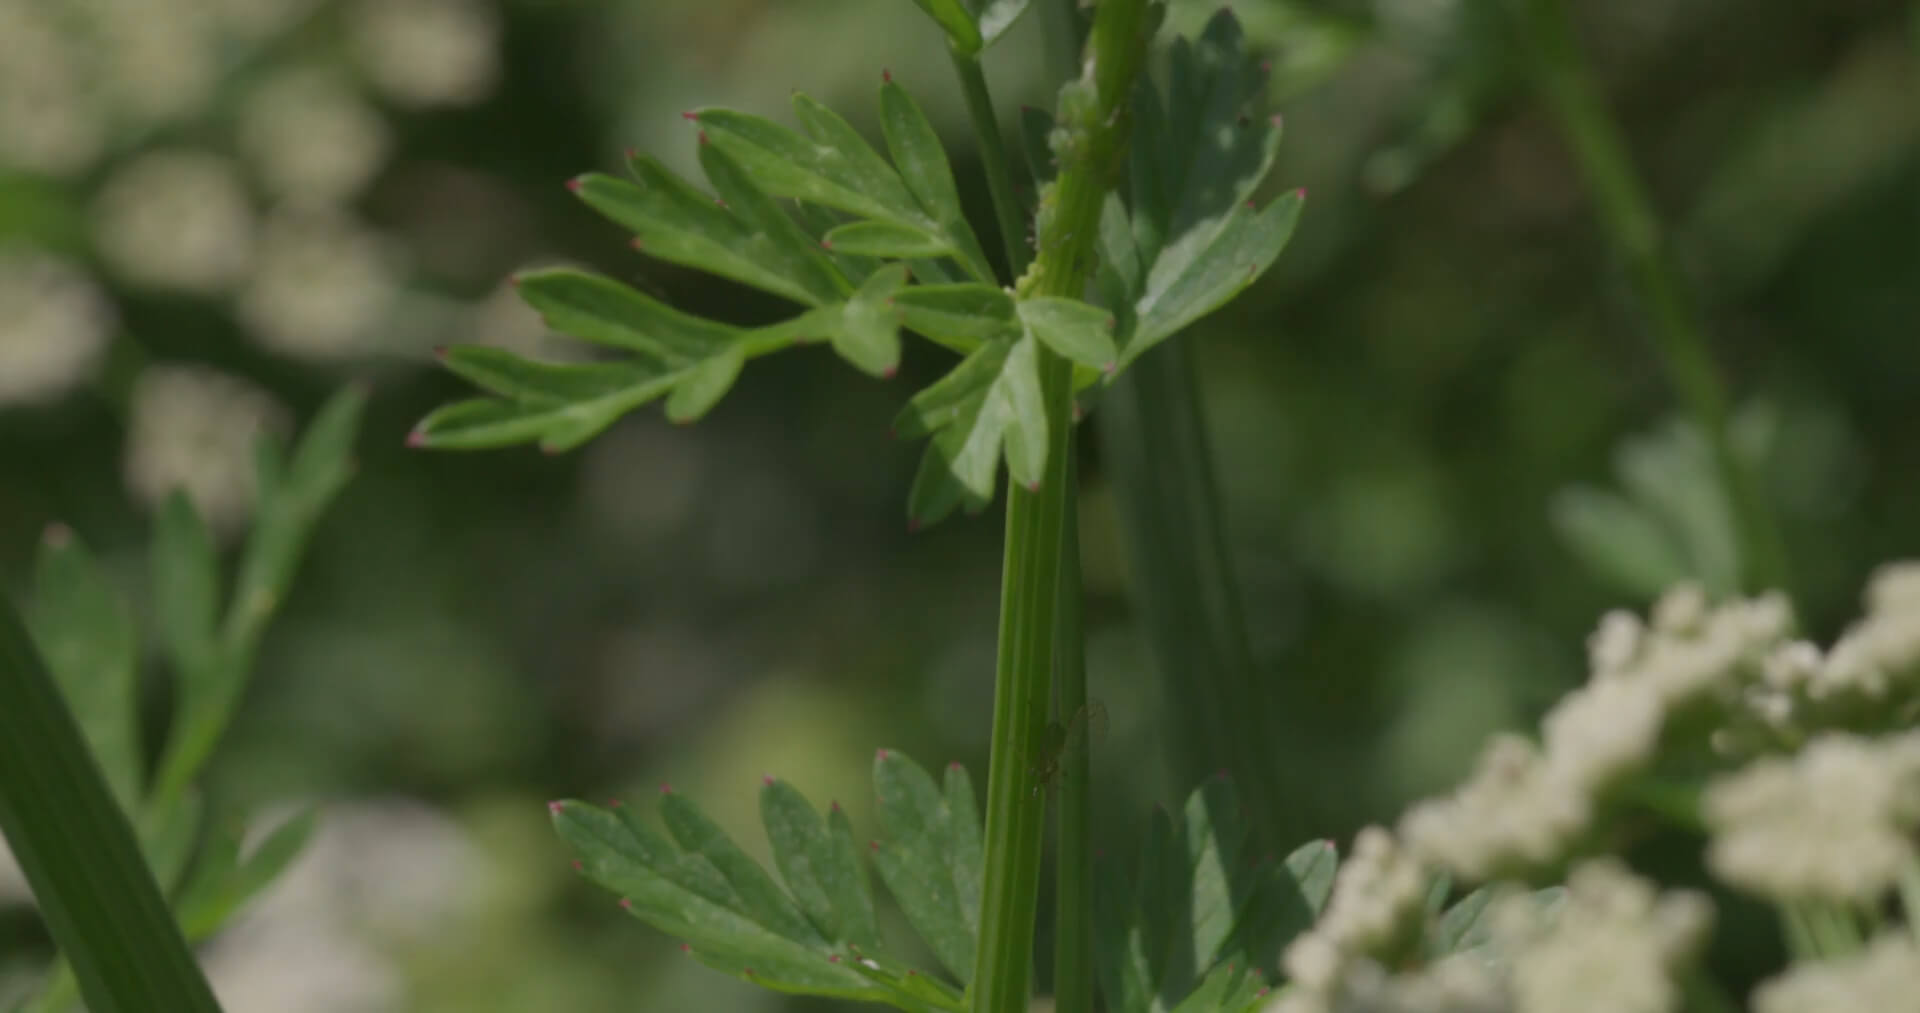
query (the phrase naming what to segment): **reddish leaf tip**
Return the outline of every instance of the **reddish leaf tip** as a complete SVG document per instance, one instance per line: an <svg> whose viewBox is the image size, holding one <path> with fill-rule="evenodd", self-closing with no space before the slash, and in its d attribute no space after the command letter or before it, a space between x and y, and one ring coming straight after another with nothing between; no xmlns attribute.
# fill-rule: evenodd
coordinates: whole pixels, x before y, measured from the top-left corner
<svg viewBox="0 0 1920 1013"><path fill-rule="evenodd" d="M877 853L879 851L881 846L879 840L870 840L870 851Z"/></svg>
<svg viewBox="0 0 1920 1013"><path fill-rule="evenodd" d="M680 944L680 950L684 953L690 953L691 948L689 943L684 942Z"/></svg>
<svg viewBox="0 0 1920 1013"><path fill-rule="evenodd" d="M885 760L889 758L889 749L881 748L876 751L876 758L880 760Z"/></svg>
<svg viewBox="0 0 1920 1013"><path fill-rule="evenodd" d="M918 518L910 518L907 523L907 529L910 534L916 533L920 531L922 527L922 521Z"/></svg>
<svg viewBox="0 0 1920 1013"><path fill-rule="evenodd" d="M830 810L836 812L840 811L841 807L837 800L832 800L830 803Z"/></svg>
<svg viewBox="0 0 1920 1013"><path fill-rule="evenodd" d="M954 770L961 770L963 765L958 760L950 761L947 769Z"/></svg>
<svg viewBox="0 0 1920 1013"><path fill-rule="evenodd" d="M632 902L629 898L622 897L619 901L619 907L623 910L631 910Z"/></svg>
<svg viewBox="0 0 1920 1013"><path fill-rule="evenodd" d="M65 547L72 542L73 534L72 529L64 523L54 522L49 524L43 529L42 538L47 546L58 549Z"/></svg>
<svg viewBox="0 0 1920 1013"><path fill-rule="evenodd" d="M710 141L706 131L703 129L698 132L698 143L703 146L709 144Z"/></svg>
<svg viewBox="0 0 1920 1013"><path fill-rule="evenodd" d="M1280 114L1275 114L1269 117L1270 125L1276 128L1280 128L1283 124L1284 116Z"/></svg>
<svg viewBox="0 0 1920 1013"><path fill-rule="evenodd" d="M1254 200L1250 199L1245 202L1246 208L1250 210L1257 210L1257 206Z"/></svg>
<svg viewBox="0 0 1920 1013"><path fill-rule="evenodd" d="M583 860L575 858L570 862L570 866L574 871L579 872L583 870Z"/></svg>
<svg viewBox="0 0 1920 1013"><path fill-rule="evenodd" d="M763 785L769 787L774 784L776 779L771 774L763 774L762 779Z"/></svg>
<svg viewBox="0 0 1920 1013"><path fill-rule="evenodd" d="M882 73L883 83L892 83L893 79L890 69L884 67Z"/></svg>
<svg viewBox="0 0 1920 1013"><path fill-rule="evenodd" d="M615 798L609 798L607 803L610 808L620 808L623 804L622 800Z"/></svg>
<svg viewBox="0 0 1920 1013"><path fill-rule="evenodd" d="M1118 365L1117 360L1108 362L1101 367L1101 371L1106 375L1111 376L1117 373Z"/></svg>
<svg viewBox="0 0 1920 1013"><path fill-rule="evenodd" d="M728 206L727 202L722 198L715 198L715 204L722 209L726 209Z"/></svg>
<svg viewBox="0 0 1920 1013"><path fill-rule="evenodd" d="M1256 997L1263 997L1270 992L1270 987L1263 987L1256 992Z"/></svg>
<svg viewBox="0 0 1920 1013"><path fill-rule="evenodd" d="M827 960L831 963L839 963L841 959L840 954L830 954Z"/></svg>
<svg viewBox="0 0 1920 1013"><path fill-rule="evenodd" d="M698 121L699 115L697 112L690 110L682 111L681 116L685 119L691 121Z"/></svg>
<svg viewBox="0 0 1920 1013"><path fill-rule="evenodd" d="M880 373L881 378L886 379L892 379L898 374L898 368L897 364L890 364L882 369Z"/></svg>
<svg viewBox="0 0 1920 1013"><path fill-rule="evenodd" d="M907 969L905 976L910 978L917 976L917 971L913 969Z"/></svg>
<svg viewBox="0 0 1920 1013"><path fill-rule="evenodd" d="M508 276L508 281L509 285L515 288L520 287L522 280L521 276L516 274Z"/></svg>
<svg viewBox="0 0 1920 1013"><path fill-rule="evenodd" d="M577 193L583 185L582 181L579 177L575 177L566 181L566 186L569 190Z"/></svg>
<svg viewBox="0 0 1920 1013"><path fill-rule="evenodd" d="M750 977L754 976L754 972L752 968L748 967L742 969L743 976Z"/></svg>
<svg viewBox="0 0 1920 1013"><path fill-rule="evenodd" d="M833 247L829 239L823 239L819 241L819 246L824 250L831 251Z"/></svg>
<svg viewBox="0 0 1920 1013"><path fill-rule="evenodd" d="M553 800L546 803L550 813L556 814L562 811L565 807L565 800Z"/></svg>
<svg viewBox="0 0 1920 1013"><path fill-rule="evenodd" d="M443 361L446 359L449 353L449 345L437 345L432 348L432 354L437 358Z"/></svg>
<svg viewBox="0 0 1920 1013"><path fill-rule="evenodd" d="M412 448L418 448L422 447L426 444L427 438L425 434L420 429L416 429L409 432L405 440L405 446Z"/></svg>
<svg viewBox="0 0 1920 1013"><path fill-rule="evenodd" d="M1040 480L1036 480L1026 483L1025 488L1031 493L1037 493L1041 486Z"/></svg>
<svg viewBox="0 0 1920 1013"><path fill-rule="evenodd" d="M1262 62L1260 66L1262 73L1269 74L1272 72L1273 66L1272 60L1269 59Z"/></svg>
<svg viewBox="0 0 1920 1013"><path fill-rule="evenodd" d="M1304 200L1307 195L1307 187L1300 187L1295 189L1294 194L1296 198Z"/></svg>
<svg viewBox="0 0 1920 1013"><path fill-rule="evenodd" d="M644 249L644 240L640 236L635 236L630 242L631 247L636 250L640 250Z"/></svg>
<svg viewBox="0 0 1920 1013"><path fill-rule="evenodd" d="M665 795L673 793L673 788L669 782L661 782L660 789L661 794Z"/></svg>

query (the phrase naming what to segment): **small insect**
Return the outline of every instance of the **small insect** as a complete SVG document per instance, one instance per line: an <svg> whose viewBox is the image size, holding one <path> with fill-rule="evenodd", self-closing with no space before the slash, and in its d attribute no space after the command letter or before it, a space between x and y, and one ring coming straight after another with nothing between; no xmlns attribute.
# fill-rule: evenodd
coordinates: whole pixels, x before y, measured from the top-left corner
<svg viewBox="0 0 1920 1013"><path fill-rule="evenodd" d="M1064 725L1058 721L1048 722L1036 765L1030 771L1034 780L1031 797L1037 798L1043 790L1050 794L1057 786L1062 772L1064 760L1075 750L1086 748L1104 739L1108 723L1108 712L1103 702L1091 698L1072 715Z"/></svg>

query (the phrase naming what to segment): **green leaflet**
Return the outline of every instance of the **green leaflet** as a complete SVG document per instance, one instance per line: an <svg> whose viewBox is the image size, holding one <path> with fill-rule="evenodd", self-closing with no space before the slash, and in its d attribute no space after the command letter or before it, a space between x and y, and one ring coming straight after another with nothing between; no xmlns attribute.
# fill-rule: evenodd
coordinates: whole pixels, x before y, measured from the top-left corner
<svg viewBox="0 0 1920 1013"><path fill-rule="evenodd" d="M316 813L309 809L279 825L246 855L241 854L239 835L229 830L214 830L175 904L181 926L188 939L196 942L210 937L232 914L275 880L302 851L317 825Z"/></svg>
<svg viewBox="0 0 1920 1013"><path fill-rule="evenodd" d="M1044 471L1047 453L1047 428L1041 398L1034 338L1024 334L1016 340L984 344L947 375L916 395L896 420L895 429L900 435L934 434L909 495L909 517L919 524L934 523L958 506L992 500L998 466L1003 453L1011 476L1026 486L1036 485Z"/></svg>
<svg viewBox="0 0 1920 1013"><path fill-rule="evenodd" d="M137 797L141 778L141 752L136 721L138 642L132 616L92 553L63 526L47 530L38 554L28 620L36 647L79 725L87 744L116 800L127 809Z"/></svg>
<svg viewBox="0 0 1920 1013"><path fill-rule="evenodd" d="M954 251L941 236L921 230L886 222L872 221L858 221L837 226L824 236L822 244L835 252L856 254L862 256L893 259L935 258L951 255Z"/></svg>
<svg viewBox="0 0 1920 1013"><path fill-rule="evenodd" d="M975 56L1000 38L1029 7L1029 0L933 0L914 0L946 32L949 43L956 52L969 57Z"/></svg>
<svg viewBox="0 0 1920 1013"><path fill-rule="evenodd" d="M1117 353L1112 334L1115 319L1103 309L1078 300L1054 297L1039 297L1022 300L1018 305L1018 313L1028 332L1058 354L1078 364L1109 372L1116 368Z"/></svg>
<svg viewBox="0 0 1920 1013"><path fill-rule="evenodd" d="M918 934L925 939L944 967L964 983L972 973L975 943L979 927L980 842L977 811L957 809L949 796L921 768L894 751L880 749L874 762L874 778L885 835L874 855L878 871ZM964 806L972 801L971 785L955 791Z"/></svg>
<svg viewBox="0 0 1920 1013"><path fill-rule="evenodd" d="M761 812L781 880L775 881L684 796L663 793L660 812L672 841L654 831L629 807L602 808L575 801L551 803L554 826L578 857L577 868L589 879L622 896L622 906L657 928L682 938L695 956L712 966L773 990L886 1003L910 1011L965 1009L962 990L889 956L881 940L861 855L843 811L834 805L825 820L793 787L770 777L761 791ZM948 857L949 882L977 884L979 826L964 773L950 776L945 801L928 802L931 779L909 761L896 756L875 766L890 837L874 845L877 854L937 852ZM889 811L888 798L917 775L906 809ZM935 947L971 946L971 928L966 942L935 942ZM910 916L920 901L900 897ZM951 814L937 825L928 813Z"/></svg>

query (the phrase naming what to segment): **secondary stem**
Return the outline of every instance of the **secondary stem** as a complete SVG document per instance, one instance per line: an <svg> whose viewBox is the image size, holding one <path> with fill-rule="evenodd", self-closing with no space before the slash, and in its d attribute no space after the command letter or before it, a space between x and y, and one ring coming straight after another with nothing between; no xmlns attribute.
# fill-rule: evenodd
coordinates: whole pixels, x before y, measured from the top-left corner
<svg viewBox="0 0 1920 1013"><path fill-rule="evenodd" d="M982 157L986 179L1011 276L1018 278L1031 262L1031 251L1024 241L1024 214L1013 190L1011 163L1004 144L986 80L978 57L966 55L950 48L950 55L962 85L970 119Z"/></svg>
<svg viewBox="0 0 1920 1013"><path fill-rule="evenodd" d="M1046 474L1038 491L1014 487L1009 491L992 748L989 772L981 933L970 991L974 1013L1017 1013L1028 1007L1045 807L1034 787L1033 771L1039 769L1047 714L1049 677L1055 657L1071 442L1071 363L1044 348L1039 351L1039 368L1049 439ZM1100 207L1125 151L1127 97L1144 56L1148 19L1147 0L1109 0L1098 7L1087 76L1070 85L1083 100L1063 105L1062 127L1071 157L1061 157L1060 175L1044 195L1037 261L1018 283L1022 296L1080 296L1090 277Z"/></svg>
<svg viewBox="0 0 1920 1013"><path fill-rule="evenodd" d="M1089 749L1091 732L1090 721L1077 738L1071 735L1060 761L1060 785L1057 801L1055 964L1054 968L1054 1013L1093 1013L1091 916L1092 898L1090 766ZM1082 583L1076 486L1070 481L1075 469L1071 460L1063 526L1063 562L1060 575L1056 654L1060 721L1066 724L1083 715L1088 700L1082 613Z"/></svg>
<svg viewBox="0 0 1920 1013"><path fill-rule="evenodd" d="M1784 539L1752 473L1738 457L1729 434L1729 397L1714 364L1698 311L1642 183L1634 169L1620 127L1607 111L1576 44L1562 0L1510 0L1518 10L1525 34L1533 49L1537 81L1586 179L1608 238L1623 261L1645 310L1666 371L1707 440L1734 514L1742 549L1743 582L1750 591L1790 586Z"/></svg>

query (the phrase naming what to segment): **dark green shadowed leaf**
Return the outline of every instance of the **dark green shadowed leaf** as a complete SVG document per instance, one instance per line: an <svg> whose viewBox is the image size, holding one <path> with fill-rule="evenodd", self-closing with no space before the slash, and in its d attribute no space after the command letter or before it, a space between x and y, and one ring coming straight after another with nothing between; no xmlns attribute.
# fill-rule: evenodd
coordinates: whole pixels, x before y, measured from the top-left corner
<svg viewBox="0 0 1920 1013"><path fill-rule="evenodd" d="M1122 365L1221 306L1247 288L1273 263L1290 238L1303 206L1303 193L1297 190L1275 200L1257 214L1241 206L1229 215L1216 232L1189 232L1167 246L1146 277L1143 290L1133 307L1136 320L1132 333L1126 336L1121 354Z"/></svg>
<svg viewBox="0 0 1920 1013"><path fill-rule="evenodd" d="M177 490L168 496L156 519L151 545L152 599L159 642L175 672L183 679L205 679L211 666L217 663L217 630L221 601L221 585L217 553L211 532L185 493Z"/></svg>
<svg viewBox="0 0 1920 1013"><path fill-rule="evenodd" d="M551 803L554 827L579 857L575 867L588 878L621 896L622 908L678 939L703 963L773 990L886 1003L911 1011L964 1009L961 992L888 956L881 950L871 900L846 818L836 805L825 822L791 787L771 780L762 794L762 812L779 867L798 902L790 898L687 800L670 793L662 797L662 813L680 848L647 826L635 811L617 804L610 810L572 801Z"/></svg>
<svg viewBox="0 0 1920 1013"><path fill-rule="evenodd" d="M955 251L940 235L911 226L879 221L861 221L840 225L825 234L822 243L831 250L870 257L893 259L934 258L952 255Z"/></svg>
<svg viewBox="0 0 1920 1013"><path fill-rule="evenodd" d="M91 552L63 525L47 528L36 561L29 620L36 645L73 715L115 798L126 808L137 798L141 771L136 712L137 634L130 612Z"/></svg>
<svg viewBox="0 0 1920 1013"><path fill-rule="evenodd" d="M142 1013L153 1010L216 1013L219 1008L149 870L129 825L24 626L9 603L0 598L0 828L25 877L55 944L69 962L80 992L92 1013Z"/></svg>
<svg viewBox="0 0 1920 1013"><path fill-rule="evenodd" d="M1114 318L1107 310L1075 299L1056 297L1039 297L1020 301L1017 308L1021 319L1032 334L1056 353L1074 362L1100 370L1110 370L1115 367L1118 353L1112 335Z"/></svg>
<svg viewBox="0 0 1920 1013"><path fill-rule="evenodd" d="M978 909L962 901L963 882L977 882L978 869L962 870L955 847L954 814L944 794L923 769L897 752L882 749L876 756L873 773L885 836L875 854L876 867L915 930L928 944L945 968L964 984L972 973ZM968 921L968 910L974 910L975 922Z"/></svg>

